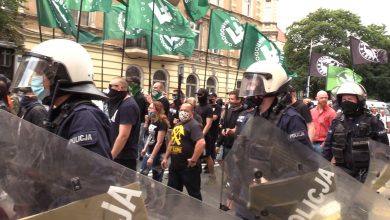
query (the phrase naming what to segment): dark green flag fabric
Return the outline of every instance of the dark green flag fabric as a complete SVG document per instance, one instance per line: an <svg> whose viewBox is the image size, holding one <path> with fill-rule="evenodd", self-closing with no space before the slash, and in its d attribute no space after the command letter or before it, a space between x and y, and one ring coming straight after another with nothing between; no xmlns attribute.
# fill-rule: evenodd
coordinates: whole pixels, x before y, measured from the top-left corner
<svg viewBox="0 0 390 220"><path fill-rule="evenodd" d="M141 29L150 33L152 29L152 19L154 16L153 23L153 32L161 34L169 34L170 36L190 38L194 38L196 35L192 30L189 25L188 21L178 10L178 9L165 0L154 0L155 3L153 5L153 0L128 0L129 4L129 10L128 14L129 18L127 27L130 28ZM152 12L154 7L154 13Z"/></svg>
<svg viewBox="0 0 390 220"><path fill-rule="evenodd" d="M71 10L75 10L79 11L80 9L81 1L82 3L82 10L80 11L85 11L89 12L100 11L109 12L111 9L112 1L110 0L65 0L67 7Z"/></svg>
<svg viewBox="0 0 390 220"><path fill-rule="evenodd" d="M197 21L204 17L207 13L210 7L208 0L184 0L184 3L186 11L189 16L193 21Z"/></svg>
<svg viewBox="0 0 390 220"><path fill-rule="evenodd" d="M64 2L63 1L49 0L41 0L42 3L39 12L38 17L41 23L41 25L46 26L52 28L57 27L61 29L64 33L68 35L73 35L76 39L77 35L77 28L75 24L74 20ZM103 39L91 33L86 31L80 30L79 35L79 43L90 43L101 44ZM56 22L56 26L53 25L53 20L57 21Z"/></svg>
<svg viewBox="0 0 390 220"><path fill-rule="evenodd" d="M169 55L176 55L181 54L187 57L191 57L192 54L195 46L195 42L194 38L183 38L166 35L155 33L154 32L153 41L153 46L152 51L151 49L150 36L147 37L147 41L148 49L149 53L151 50L153 56L166 54Z"/></svg>
<svg viewBox="0 0 390 220"><path fill-rule="evenodd" d="M240 49L241 47L244 36L244 28L238 19L230 14L218 9L213 9L211 15L211 19L210 23L208 49Z"/></svg>
<svg viewBox="0 0 390 220"><path fill-rule="evenodd" d="M112 5L111 11L107 13L105 13L104 26L104 38L105 40L110 39L123 39L123 35L125 30L126 7L122 4L116 4ZM144 31L141 29L130 28L126 28L126 38L128 39L132 39L139 38L143 36L145 36Z"/></svg>
<svg viewBox="0 0 390 220"><path fill-rule="evenodd" d="M348 81L356 82L359 83L362 81L362 77L354 72L353 70L347 68L336 66L329 65L327 69L326 89L327 91L331 91L334 88Z"/></svg>

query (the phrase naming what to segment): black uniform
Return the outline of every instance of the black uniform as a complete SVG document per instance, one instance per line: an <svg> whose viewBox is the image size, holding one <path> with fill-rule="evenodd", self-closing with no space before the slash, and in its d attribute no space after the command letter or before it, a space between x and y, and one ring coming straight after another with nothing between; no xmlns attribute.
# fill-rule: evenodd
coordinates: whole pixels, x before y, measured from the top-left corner
<svg viewBox="0 0 390 220"><path fill-rule="evenodd" d="M370 156L368 142L369 138L388 145L389 142L386 131L382 122L376 117L367 112L359 113L355 116L349 117L344 114L338 115L333 121L329 129L329 130L322 153L325 158L330 161L334 157L337 165L344 169L348 173L359 181L364 182L369 165Z"/></svg>
<svg viewBox="0 0 390 220"><path fill-rule="evenodd" d="M55 118L51 122L53 132L58 135L66 139L87 149L99 154L104 157L112 159L111 151L110 132L110 124L106 115L96 106L91 101L85 100L73 100L64 104L60 107L54 110L52 116L55 115Z"/></svg>

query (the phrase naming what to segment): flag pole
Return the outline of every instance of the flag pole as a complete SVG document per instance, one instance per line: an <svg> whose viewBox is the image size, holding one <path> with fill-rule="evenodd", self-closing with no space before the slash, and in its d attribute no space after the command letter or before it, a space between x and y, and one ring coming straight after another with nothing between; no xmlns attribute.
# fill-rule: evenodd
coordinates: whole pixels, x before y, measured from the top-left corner
<svg viewBox="0 0 390 220"><path fill-rule="evenodd" d="M235 87L234 87L236 90L237 86L238 74L239 72L240 66L242 55L244 45L247 32L248 23L246 23L245 27L243 40L240 50L240 57L237 65L237 69L235 81Z"/></svg>
<svg viewBox="0 0 390 220"><path fill-rule="evenodd" d="M148 90L149 94L151 94L152 88L151 70L152 60L153 48L153 44L154 26L154 20L155 4L155 0L153 0L152 17L152 24L150 40L150 52L148 48L148 63L149 75L149 79L148 86L149 86Z"/></svg>
<svg viewBox="0 0 390 220"><path fill-rule="evenodd" d="M106 18L106 14L104 11L103 22L103 34L102 32L103 37L102 48L101 55L102 53L101 62L101 91L103 91L103 87L104 73L104 48L105 32L105 24Z"/></svg>
<svg viewBox="0 0 390 220"><path fill-rule="evenodd" d="M52 38L55 39L55 28L52 28Z"/></svg>
<svg viewBox="0 0 390 220"><path fill-rule="evenodd" d="M349 37L350 41L350 50L352 62L351 68L353 72L353 78L355 82L355 66L353 60L354 62L353 55L352 40L351 41L352 36Z"/></svg>
<svg viewBox="0 0 390 220"><path fill-rule="evenodd" d="M80 3L80 7L79 14L78 23L77 34L76 41L78 44L79 40L79 34L81 22L82 11L82 7L83 3L84 0L81 0Z"/></svg>
<svg viewBox="0 0 390 220"><path fill-rule="evenodd" d="M39 17L40 13L40 5L39 0L36 0L37 15L38 19L39 33L40 38L40 42L44 41L43 40L41 26L41 22Z"/></svg>
<svg viewBox="0 0 390 220"><path fill-rule="evenodd" d="M306 97L309 98L310 90L310 77L311 79L310 72L311 62L312 46L312 40L311 38L310 46L309 55L309 59L308 74L306 92Z"/></svg>
<svg viewBox="0 0 390 220"><path fill-rule="evenodd" d="M204 72L204 82L203 86L205 89L206 85L206 81L207 71L208 61L208 57L209 51L208 53L209 48L210 36L210 31L212 23L213 10L215 9L212 9L210 17L209 28L208 37L208 41L206 51L205 69Z"/></svg>
<svg viewBox="0 0 390 220"><path fill-rule="evenodd" d="M123 43L122 47L123 45L122 55L121 68L121 72L120 76L123 77L123 73L124 59L126 44L126 32L128 21L128 13L129 5L127 1L126 7L125 20L125 24L123 36Z"/></svg>

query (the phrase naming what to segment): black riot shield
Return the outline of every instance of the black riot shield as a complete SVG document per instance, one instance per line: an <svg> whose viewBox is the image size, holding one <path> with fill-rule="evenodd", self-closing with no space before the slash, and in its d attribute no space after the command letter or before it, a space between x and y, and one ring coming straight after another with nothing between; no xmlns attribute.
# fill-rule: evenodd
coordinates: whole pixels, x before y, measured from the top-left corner
<svg viewBox="0 0 390 220"><path fill-rule="evenodd" d="M225 184L225 189L227 197L233 200L236 214L241 217L248 219L281 219L296 220L319 219L390 219L390 207L388 202L382 197L376 194L374 190L362 184L337 167L332 165L309 147L293 141L285 133L263 118L259 117L253 117L248 122L244 130L235 143L225 161L226 173L228 177Z"/></svg>
<svg viewBox="0 0 390 220"><path fill-rule="evenodd" d="M236 219L236 216L228 215L180 192L165 186L147 177L126 168L114 162L59 137L4 111L0 111L0 136L0 219L17 219L21 218L35 220L54 219L58 220L111 219Z"/></svg>

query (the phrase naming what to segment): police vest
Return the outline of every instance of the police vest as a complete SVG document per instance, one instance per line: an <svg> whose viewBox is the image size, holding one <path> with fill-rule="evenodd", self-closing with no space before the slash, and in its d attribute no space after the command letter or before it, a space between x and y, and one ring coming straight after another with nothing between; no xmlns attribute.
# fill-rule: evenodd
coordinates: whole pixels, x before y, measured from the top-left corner
<svg viewBox="0 0 390 220"><path fill-rule="evenodd" d="M369 150L369 139L372 133L371 124L372 117L365 113L357 117L357 123L353 124L348 124L343 114L335 118L334 122L334 133L332 139L332 153L335 158L336 164L343 165L352 170L357 170L365 168L368 168L369 164L370 155ZM345 159L348 157L348 161Z"/></svg>

